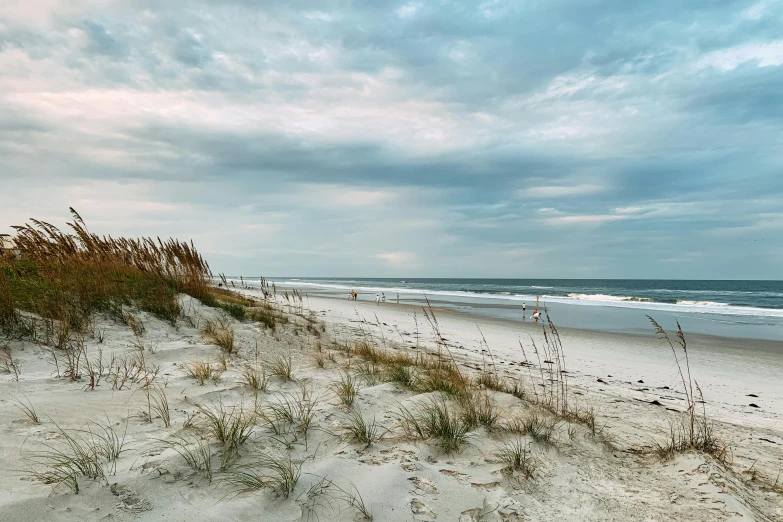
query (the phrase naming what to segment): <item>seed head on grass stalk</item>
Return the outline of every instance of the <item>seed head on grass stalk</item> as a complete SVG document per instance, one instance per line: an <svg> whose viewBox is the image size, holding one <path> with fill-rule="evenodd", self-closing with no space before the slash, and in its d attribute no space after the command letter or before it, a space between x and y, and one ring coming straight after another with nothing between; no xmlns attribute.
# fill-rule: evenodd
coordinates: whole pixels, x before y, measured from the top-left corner
<svg viewBox="0 0 783 522"><path fill-rule="evenodd" d="M727 462L730 458L729 448L723 440L716 436L713 425L706 416L706 405L701 388L691 375L686 339L680 324L676 321L677 329L674 342L660 324L651 317L647 316L659 336L671 349L683 386L687 404L686 417L684 425L676 426L674 422L670 427L670 437L666 443L658 445L657 451L663 458L667 458L678 452L693 449L709 454L721 462ZM702 404L702 413L698 417L696 411L696 392ZM684 370L675 345L679 346L682 351L685 364Z"/></svg>
<svg viewBox="0 0 783 522"><path fill-rule="evenodd" d="M695 417L695 403L693 391L693 382L691 377L687 345L683 331L678 321L676 322L677 330L675 341L672 341L664 328L654 319L648 315L646 316L653 326L660 339L666 342L672 352L683 386L687 404L687 412L689 420L688 437L691 442L695 441L696 434ZM685 361L686 371L683 371L680 359L675 348L675 343L681 348Z"/></svg>
<svg viewBox="0 0 783 522"><path fill-rule="evenodd" d="M65 233L48 223L32 219L32 224L16 227L15 243L25 254L25 260L4 259L0 261L11 271L0 270L0 329L7 333L17 332L28 337L36 335L21 320L17 310L27 311L48 322L66 339L68 331L81 332L86 331L95 312L105 312L121 322L126 322L124 307L133 307L175 324L180 316L178 294L186 293L200 299L209 294L208 265L191 244L175 240L114 238L90 233L80 215L72 209L71 233ZM141 325L134 323L137 332L141 332Z"/></svg>

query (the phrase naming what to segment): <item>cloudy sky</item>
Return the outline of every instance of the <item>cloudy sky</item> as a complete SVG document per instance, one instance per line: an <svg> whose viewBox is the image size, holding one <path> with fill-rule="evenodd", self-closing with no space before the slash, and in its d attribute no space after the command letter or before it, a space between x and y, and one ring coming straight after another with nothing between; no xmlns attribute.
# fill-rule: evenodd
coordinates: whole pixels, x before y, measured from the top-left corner
<svg viewBox="0 0 783 522"><path fill-rule="evenodd" d="M0 3L0 233L35 216L62 225L73 205L96 233L192 238L216 271L247 275L499 277L783 278L783 1L480 0L474 1L310 0L37 0Z"/></svg>

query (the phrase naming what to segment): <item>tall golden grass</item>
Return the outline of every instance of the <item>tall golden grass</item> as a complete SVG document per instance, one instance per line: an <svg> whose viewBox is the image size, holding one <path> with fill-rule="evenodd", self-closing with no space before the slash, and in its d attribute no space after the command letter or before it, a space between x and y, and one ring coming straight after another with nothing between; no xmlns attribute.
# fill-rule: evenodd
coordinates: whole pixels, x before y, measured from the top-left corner
<svg viewBox="0 0 783 522"><path fill-rule="evenodd" d="M71 207L73 221L68 223L69 231L65 233L49 223L33 219L30 224L14 227L17 233L15 241L22 254L21 261L7 257L0 259L0 333L39 340L42 334L49 340L68 337L71 331L85 331L94 313L104 312L125 323L127 317L124 307L135 307L175 324L180 316L177 294L184 293L203 300L211 300L208 283L210 274L209 266L191 243L170 239L165 241L146 237L135 239L100 236L90 232L80 215Z"/></svg>

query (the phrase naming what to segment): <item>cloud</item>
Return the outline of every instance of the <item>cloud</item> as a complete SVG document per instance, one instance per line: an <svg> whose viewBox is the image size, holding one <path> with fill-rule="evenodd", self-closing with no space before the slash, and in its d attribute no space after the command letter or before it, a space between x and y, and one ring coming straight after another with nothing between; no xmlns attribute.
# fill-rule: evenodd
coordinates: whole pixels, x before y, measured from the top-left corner
<svg viewBox="0 0 783 522"><path fill-rule="evenodd" d="M522 190L522 195L527 197L536 198L554 198L580 196L595 194L608 190L608 187L594 184L578 184L580 185L544 186L532 187Z"/></svg>
<svg viewBox="0 0 783 522"><path fill-rule="evenodd" d="M568 215L551 217L542 219L541 222L547 225L563 226L570 225L582 225L580 224L591 225L600 224L615 221L629 219L629 215L619 214L602 214L598 215Z"/></svg>
<svg viewBox="0 0 783 522"><path fill-rule="evenodd" d="M388 253L381 253L376 255L375 257L386 261L392 265L405 265L409 264L415 260L415 254L408 252L390 252Z"/></svg>
<svg viewBox="0 0 783 522"><path fill-rule="evenodd" d="M705 55L697 64L700 67L714 67L722 71L730 71L747 62L752 61L756 63L758 67L763 67L780 66L783 62L783 39L766 42L759 42L747 43L732 47L711 52Z"/></svg>
<svg viewBox="0 0 783 522"><path fill-rule="evenodd" d="M591 4L570 0L531 3L483 0L434 4L401 0L357 3L325 0L314 9L311 2L96 0L46 0L0 8L0 153L3 160L0 230L34 216L63 224L74 205L98 233L172 235L195 239L218 272L300 275L518 276L527 252L534 252L538 276L726 277L734 274L738 254L750 250L742 232L767 234L765 245L783 242L778 216L783 212L783 156L779 131L783 115L783 5L779 2L630 2L614 0ZM754 276L783 278L772 246L753 246Z"/></svg>
<svg viewBox="0 0 783 522"><path fill-rule="evenodd" d="M398 17L403 18L407 18L412 16L418 11L422 4L416 3L410 3L400 7L395 11Z"/></svg>

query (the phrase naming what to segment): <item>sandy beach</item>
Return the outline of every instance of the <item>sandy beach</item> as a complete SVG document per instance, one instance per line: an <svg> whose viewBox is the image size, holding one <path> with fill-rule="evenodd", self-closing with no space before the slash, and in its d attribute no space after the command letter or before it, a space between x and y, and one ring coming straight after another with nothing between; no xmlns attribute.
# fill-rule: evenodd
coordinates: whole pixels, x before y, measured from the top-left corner
<svg viewBox="0 0 783 522"><path fill-rule="evenodd" d="M422 1L0 0L0 522L783 522L783 0L656 2L548 0Z"/></svg>
<svg viewBox="0 0 783 522"><path fill-rule="evenodd" d="M420 307L307 296L297 312L278 294L280 313L290 321L271 330L252 320L237 321L188 297L181 297L190 319L173 326L140 312L146 331L140 336L105 317L96 322L105 340L86 339L88 353L120 356L143 347L149 363L160 367L158 378L170 405L170 428L156 414L147 419L147 397L137 385L116 389L105 379L93 392L83 382L56 378L47 348L27 342L10 341L7 348L22 368L17 382L13 373L0 374L0 469L0 507L4 520L254 520L364 520L368 514L376 521L643 520L781 520L783 505L777 477L783 457L783 408L774 377L779 372L773 348L761 342L750 345L704 337L689 339L693 373L704 392L706 411L719 437L731 448L726 465L698 452L685 452L665 461L654 454L655 443L665 440L670 424L685 407L670 349L651 335L644 337L565 330L561 333L572 397L595 410L599 434L582 423L553 419L551 441L482 426L473 427L460 451L444 452L433 439L422 440L406 435L400 408L416 409L438 393L421 393L382 378L369 378L357 355L341 348L362 339L390 352L433 352L439 347ZM298 481L286 495L272 486L241 494L221 467L220 448L208 439L212 479L189 465L170 443L191 429L200 409L239 408L261 412L286 400L309 403L313 415L304 433L294 422L278 434L256 419L235 466L249 465L259 453L289 460L299 471ZM541 326L477 318L435 309L442 339L464 375L478 375L491 366L500 378L522 382L531 398L537 383L538 362L524 367L520 340L532 359L532 339L541 346ZM122 451L102 480L79 479L79 494L64 486L43 485L28 474L31 454L64 443L62 430L97 429L91 422L110 424L124 439ZM187 374L187 362L202 358L217 365L222 351L198 330L207 320L220 320L235 333L236 353L228 357L220 377L201 386ZM366 421L376 421L380 438L368 446L350 437L350 411L335 394L334 382L355 373L358 391L353 407ZM242 379L243 369L258 362L270 366L280 354L292 357L293 382L268 374L268 390L256 394ZM499 416L498 425L524 414L550 415L535 404L505 392L486 391ZM505 472L501 450L520 440L531 458L530 475ZM41 422L36 424L17 407L19 399L34 408Z"/></svg>

